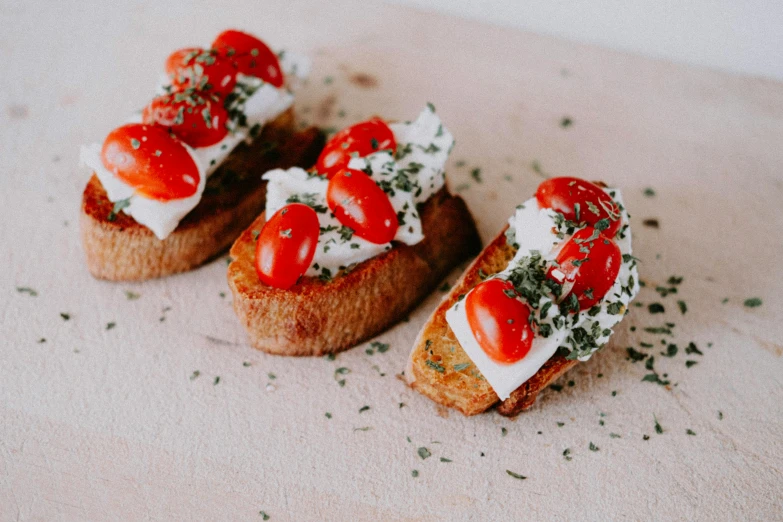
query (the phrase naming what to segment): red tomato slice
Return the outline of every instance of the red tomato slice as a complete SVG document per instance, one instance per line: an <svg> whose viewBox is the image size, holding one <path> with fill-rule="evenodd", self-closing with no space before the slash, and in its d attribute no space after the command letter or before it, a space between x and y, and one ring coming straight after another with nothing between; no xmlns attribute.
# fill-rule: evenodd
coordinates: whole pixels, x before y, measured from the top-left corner
<svg viewBox="0 0 783 522"><path fill-rule="evenodd" d="M317 160L315 168L318 173L330 178L343 169L347 167L352 156L357 155L363 157L377 151L390 149L394 152L397 146L393 132L387 124L379 118L373 118L368 121L362 122L341 130L328 142Z"/></svg>
<svg viewBox="0 0 783 522"><path fill-rule="evenodd" d="M215 51L198 48L187 48L176 51L169 56L165 65L166 74L171 78L173 87L179 91L190 89L228 94L232 91L236 83L236 68L231 62L220 57Z"/></svg>
<svg viewBox="0 0 783 522"><path fill-rule="evenodd" d="M148 198L164 201L189 197L196 193L200 180L200 176L197 165L183 144L169 134L166 128L158 125L128 124L113 130L107 137L103 145L101 155L104 166L122 180L136 189L136 193Z"/></svg>
<svg viewBox="0 0 783 522"><path fill-rule="evenodd" d="M609 226L602 231L608 238L613 238L620 227L620 209L606 192L598 186L582 179L571 177L558 177L546 180L539 185L536 195L539 205L543 208L550 208L563 214L567 220L586 223L591 226L595 226L600 221L605 219Z"/></svg>
<svg viewBox="0 0 783 522"><path fill-rule="evenodd" d="M467 296L465 303L468 323L479 345L489 358L498 363L509 364L517 362L527 355L532 345L534 334L529 321L530 308L520 300L511 282L495 278L486 280L475 287Z"/></svg>
<svg viewBox="0 0 783 522"><path fill-rule="evenodd" d="M345 169L338 173L329 181L326 197L328 207L342 224L354 230L356 235L376 244L384 244L392 241L396 234L398 227L398 219L393 207L387 195L368 175L361 171L350 169Z"/></svg>
<svg viewBox="0 0 783 522"><path fill-rule="evenodd" d="M265 43L251 35L235 30L228 30L221 33L212 43L212 47L218 54L234 63L239 73L250 76L255 76L278 88L282 87L284 83L284 76L277 56Z"/></svg>
<svg viewBox="0 0 783 522"><path fill-rule="evenodd" d="M587 227L576 232L562 247L555 260L557 264L549 269L547 276L563 285L562 299L571 294L576 295L580 310L589 309L603 299L614 283L619 272L622 261L621 251L615 242L611 240L591 227Z"/></svg>
<svg viewBox="0 0 783 522"><path fill-rule="evenodd" d="M319 222L316 212L309 206L299 203L292 203L278 210L264 225L257 239L255 259L256 272L263 283L276 288L287 289L294 285L301 276L307 271L314 256L319 236Z"/></svg>
<svg viewBox="0 0 783 522"><path fill-rule="evenodd" d="M175 136L192 147L204 147L216 144L224 138L228 132L226 125L228 118L228 113L223 105L222 99L215 94L206 97L193 92L186 91L181 93L166 94L155 98L143 111L142 118L144 123L157 124L168 127Z"/></svg>

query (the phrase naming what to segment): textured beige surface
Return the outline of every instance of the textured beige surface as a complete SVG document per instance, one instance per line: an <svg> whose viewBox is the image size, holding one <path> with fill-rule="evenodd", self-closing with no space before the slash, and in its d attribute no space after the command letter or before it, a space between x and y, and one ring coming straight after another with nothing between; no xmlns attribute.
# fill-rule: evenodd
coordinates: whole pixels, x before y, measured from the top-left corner
<svg viewBox="0 0 783 522"><path fill-rule="evenodd" d="M0 520L259 520L262 509L274 520L438 519L780 519L783 475L783 286L780 276L783 180L783 85L687 68L502 29L365 3L284 7L288 2L238 2L232 7L142 2L119 8L98 1L78 7L39 2L6 2L0 5L0 224L0 344ZM451 182L472 208L485 241L493 237L517 202L528 197L540 179L530 166L535 159L545 173L578 175L622 186L636 229L635 245L644 279L654 287L673 274L685 276L678 295L661 300L649 286L638 301L665 303L665 317L634 307L610 348L564 377L562 392L549 391L531 411L510 422L494 413L467 419L456 413L446 414L397 379L417 331L442 294L433 295L404 323L377 338L391 347L370 357L364 345L330 360L269 357L249 348L227 296L224 259L185 275L139 284L115 284L93 280L85 268L76 225L81 191L90 173L77 165L78 145L99 139L147 99L164 57L176 47L204 41L231 25L241 25L284 47L310 52L315 62L313 79L298 101L308 123L341 126L377 112L392 118L412 118L431 99L458 140L450 167ZM670 389L641 380L646 370L625 360L625 346L655 342L656 367L678 385ZM673 321L680 353L671 359L658 355L660 338L641 329ZM691 339L705 352L702 357L682 353ZM338 386L334 371L349 367L345 387ZM744 298L762 297L762 307L745 308ZM646 218L658 218L660 230L639 226ZM473 166L481 166L481 185L469 176ZM678 297L689 304L685 317L676 309ZM558 124L566 114L575 122L566 130ZM34 287L37 297L16 291L16 287ZM433 456L421 460L418 447L427 447ZM658 193L653 199L642 196L647 185ZM654 414L665 431L655 434ZM529 477L514 480L506 469ZM699 360L686 370L685 359Z"/></svg>

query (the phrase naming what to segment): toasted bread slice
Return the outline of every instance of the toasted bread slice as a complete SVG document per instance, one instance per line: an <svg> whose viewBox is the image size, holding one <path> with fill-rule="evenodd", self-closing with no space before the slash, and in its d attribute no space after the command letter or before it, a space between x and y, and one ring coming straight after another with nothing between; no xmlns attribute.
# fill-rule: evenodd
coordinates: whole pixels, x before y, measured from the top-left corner
<svg viewBox="0 0 783 522"><path fill-rule="evenodd" d="M122 212L110 216L113 206L97 176L93 175L84 190L80 218L82 239L89 271L96 278L119 281L141 280L164 276L192 269L221 254L264 207L266 182L261 181L261 175L269 169L297 166L311 167L324 145L324 136L318 129L311 128L299 133L295 133L293 111L289 110L265 126L260 135L249 145L242 142L208 180L202 199L167 238L160 240L149 229Z"/></svg>
<svg viewBox="0 0 783 522"><path fill-rule="evenodd" d="M341 351L372 337L401 319L442 280L455 265L478 252L481 245L473 220L463 200L449 194L444 187L426 202L420 212L425 239L415 245L395 244L391 250L367 260L326 282L317 278L305 277L287 291L264 285L258 278L254 264L256 246L253 232L261 229L265 221L264 213L238 238L231 250L232 261L228 268L228 281L234 297L234 309L249 333L251 344L257 349L279 355L319 355Z"/></svg>
<svg viewBox="0 0 783 522"><path fill-rule="evenodd" d="M515 249L506 243L506 227L483 251L461 277L424 326L418 337L411 353L406 373L409 384L415 389L440 404L455 408L466 415L474 415L485 411L500 401L499 397L473 364L465 369L456 372L453 366L471 361L460 345L446 320L446 312L461 296L467 293L487 276L504 270L515 254ZM499 404L497 412L507 416L514 416L533 405L538 393L577 363L555 353L537 373L513 392L510 397Z"/></svg>

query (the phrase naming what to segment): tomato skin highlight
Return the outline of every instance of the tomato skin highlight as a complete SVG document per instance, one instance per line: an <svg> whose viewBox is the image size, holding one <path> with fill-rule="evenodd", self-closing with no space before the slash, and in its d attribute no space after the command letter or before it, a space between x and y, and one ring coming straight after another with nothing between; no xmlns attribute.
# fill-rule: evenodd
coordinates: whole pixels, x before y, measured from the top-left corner
<svg viewBox="0 0 783 522"><path fill-rule="evenodd" d="M362 122L346 128L335 134L325 146L316 163L315 168L318 173L330 179L336 174L347 167L354 153L361 158L378 151L391 149L395 153L397 146L395 137L390 127L381 118L373 118L367 121Z"/></svg>
<svg viewBox="0 0 783 522"><path fill-rule="evenodd" d="M199 91L214 92L225 95L231 92L235 86L237 69L231 62L220 57L216 51L199 48L186 48L175 51L166 59L165 70L176 90L194 89Z"/></svg>
<svg viewBox="0 0 783 522"><path fill-rule="evenodd" d="M563 214L567 220L586 223L590 226L595 226L598 221L604 219L608 220L609 226L601 232L609 238L613 238L619 229L621 224L619 207L605 191L593 183L574 177L557 177L548 179L540 184L535 195L540 207L552 209ZM576 214L576 204L579 204L579 220ZM597 210L597 214L591 210L591 205Z"/></svg>
<svg viewBox="0 0 783 522"><path fill-rule="evenodd" d="M572 293L577 296L580 311L588 309L600 302L612 287L618 275L622 261L622 254L616 243L600 233L596 239L588 241L594 234L595 228L588 227L578 231L567 241L563 245L556 258L557 265L550 268L546 276L564 285L563 298ZM584 252L579 249L588 250Z"/></svg>
<svg viewBox="0 0 783 522"><path fill-rule="evenodd" d="M158 125L136 124L128 124L115 129L109 133L102 146L101 157L105 167L123 181L136 189L138 194L148 198L163 201L189 197L195 194L199 186L200 176L197 165L183 144L169 134L166 128Z"/></svg>
<svg viewBox="0 0 783 522"><path fill-rule="evenodd" d="M354 230L356 235L372 243L379 244L384 244L393 240L399 227L396 213L387 195L368 175L361 171L350 169L344 169L338 173L329 181L326 197L328 207L342 224Z"/></svg>
<svg viewBox="0 0 783 522"><path fill-rule="evenodd" d="M521 360L529 353L535 335L529 322L530 308L518 298L509 297L506 292L516 294L512 282L494 278L481 282L466 297L465 304L468 323L479 345L489 358L498 363L512 364Z"/></svg>
<svg viewBox="0 0 783 522"><path fill-rule="evenodd" d="M228 113L223 105L223 101L217 95L203 96L191 92L167 94L154 98L150 104L142 111L142 122L150 124L157 124L170 128L172 133L179 139L192 147L204 147L216 144L224 138L228 133L226 126L228 119Z"/></svg>
<svg viewBox="0 0 783 522"><path fill-rule="evenodd" d="M264 42L253 36L237 30L226 30L218 35L212 44L212 48L217 52L219 56L233 63L239 73L250 76L255 76L278 88L282 87L285 79L277 56Z"/></svg>
<svg viewBox="0 0 783 522"><path fill-rule="evenodd" d="M319 222L315 210L305 204L292 203L278 210L264 225L257 239L255 257L255 266L257 274L262 282L274 288L289 289L308 269L313 259L319 236Z"/></svg>

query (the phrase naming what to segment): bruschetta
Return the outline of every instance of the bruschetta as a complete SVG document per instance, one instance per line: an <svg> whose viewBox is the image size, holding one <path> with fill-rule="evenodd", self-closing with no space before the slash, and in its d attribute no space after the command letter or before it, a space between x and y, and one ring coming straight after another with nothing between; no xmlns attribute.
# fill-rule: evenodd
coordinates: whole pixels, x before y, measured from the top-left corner
<svg viewBox="0 0 783 522"><path fill-rule="evenodd" d="M281 355L321 355L344 350L374 336L400 320L438 284L454 266L478 252L481 244L472 218L462 198L450 194L446 186L444 166L455 140L429 104L413 122L388 123L376 117L343 130L328 142L312 171L302 169L274 170L263 175L268 182L267 210L241 235L232 248L228 275L235 311L248 332L251 344L257 349Z"/></svg>
<svg viewBox="0 0 783 522"><path fill-rule="evenodd" d="M154 99L127 123L111 131L103 142L82 147L81 160L93 173L83 193L80 222L87 265L94 277L112 280L143 280L192 269L223 252L264 207L265 185L259 175L273 167L311 166L323 147L323 137L316 129L295 132L292 94L298 78L308 74L308 60L289 52L273 53L264 42L246 33L228 29L219 35L208 48L189 48L176 51L166 60L166 74Z"/></svg>
<svg viewBox="0 0 783 522"><path fill-rule="evenodd" d="M629 218L619 190L575 178L563 177L546 180L539 187L535 196L518 206L508 225L482 252L461 277L422 328L411 353L405 375L412 387L441 405L454 408L466 415L479 414L497 404L499 414L514 416L534 403L538 393L577 363L588 359L607 342L639 289L637 261L632 254Z"/></svg>

